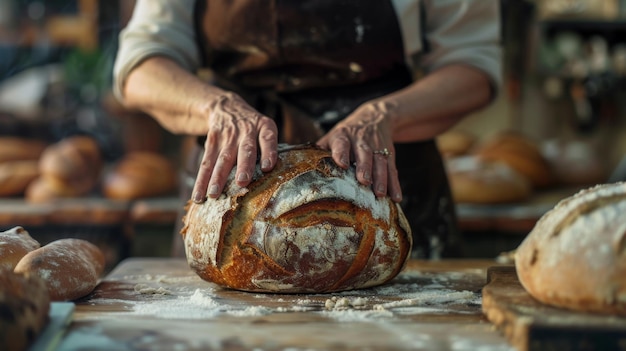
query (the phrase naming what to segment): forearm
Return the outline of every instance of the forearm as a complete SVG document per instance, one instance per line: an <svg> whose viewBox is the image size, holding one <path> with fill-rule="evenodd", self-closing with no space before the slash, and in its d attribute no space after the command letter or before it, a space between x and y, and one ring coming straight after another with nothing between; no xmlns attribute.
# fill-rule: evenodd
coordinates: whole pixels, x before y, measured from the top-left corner
<svg viewBox="0 0 626 351"><path fill-rule="evenodd" d="M468 114L487 105L491 98L492 91L490 82L486 74L475 68L458 64L443 67L419 80L408 87L395 93L386 96L376 101L383 104L390 113L393 137L394 142L410 142L430 139L435 137L455 124Z"/></svg>
<svg viewBox="0 0 626 351"><path fill-rule="evenodd" d="M169 131L176 134L206 135L208 129L207 116L216 100L226 92L220 89L204 82L194 75L183 69L175 62L164 57L154 57L146 60L138 66L129 74L123 87L124 103L129 107L143 111L151 115L165 128Z"/></svg>

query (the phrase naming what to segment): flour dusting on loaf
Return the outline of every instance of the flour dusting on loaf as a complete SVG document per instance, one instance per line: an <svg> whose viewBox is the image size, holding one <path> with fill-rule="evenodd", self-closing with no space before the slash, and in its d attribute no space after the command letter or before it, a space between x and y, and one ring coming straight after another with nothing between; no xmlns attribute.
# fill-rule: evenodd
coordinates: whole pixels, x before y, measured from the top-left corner
<svg viewBox="0 0 626 351"><path fill-rule="evenodd" d="M16 226L6 231L0 233L0 269L4 269L13 270L21 258L29 252L34 250L40 247L40 243L36 240L32 238L27 230L20 226Z"/></svg>
<svg viewBox="0 0 626 351"><path fill-rule="evenodd" d="M308 146L294 149L279 149L279 162L273 171L263 175L258 166L251 184L245 188L238 187L231 176L221 197L209 200L203 204L189 203L182 230L189 264L202 278L230 288L251 291L280 292L319 292L355 289L382 284L397 275L405 264L412 244L410 228L399 206L388 198L377 198L369 187L358 184L353 168L345 170L335 165L329 152Z"/></svg>
<svg viewBox="0 0 626 351"><path fill-rule="evenodd" d="M540 219L533 230L519 247L517 253L516 264L520 281L532 296L547 304L583 311L622 314L626 314L626 215L626 183L601 184L582 191L560 202Z"/></svg>
<svg viewBox="0 0 626 351"><path fill-rule="evenodd" d="M88 294L95 288L104 269L105 262L104 256L98 247L85 240L70 238L65 239L59 239L29 253L21 259L15 268L15 272L22 273L35 274L42 278L46 284L52 301L75 300Z"/></svg>

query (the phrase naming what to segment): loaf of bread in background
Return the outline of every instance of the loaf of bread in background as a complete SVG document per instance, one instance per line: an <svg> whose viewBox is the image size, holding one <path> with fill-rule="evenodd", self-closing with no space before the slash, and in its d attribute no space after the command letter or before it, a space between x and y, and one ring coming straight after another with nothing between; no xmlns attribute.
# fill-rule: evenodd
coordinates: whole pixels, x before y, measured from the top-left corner
<svg viewBox="0 0 626 351"><path fill-rule="evenodd" d="M399 205L387 197L377 198L370 187L359 184L353 167L345 170L336 165L329 152L313 147L291 148L280 145L277 165L272 171L264 174L258 166L250 185L245 188L237 186L232 172L226 186L224 195L216 199L211 198L201 204L189 203L182 232L189 265L201 278L234 289L263 292L318 293L364 288L382 284L396 276L402 269L411 250L412 240L410 227Z"/></svg>
<svg viewBox="0 0 626 351"><path fill-rule="evenodd" d="M45 285L42 279L36 275L26 274L17 274L10 270L0 268L0 350L7 351L25 351L35 340L49 322L50 299Z"/></svg>
<svg viewBox="0 0 626 351"><path fill-rule="evenodd" d="M38 160L20 160L16 161L7 161L0 164L0 197L4 197L20 195L24 194L29 184L37 178L40 174L38 164Z"/></svg>
<svg viewBox="0 0 626 351"><path fill-rule="evenodd" d="M511 131L505 131L497 134L480 145L473 153L482 159L488 161L504 163L528 179L534 188L546 188L554 183L554 179L549 165L541 151L541 147L529 138L519 133Z"/></svg>
<svg viewBox="0 0 626 351"><path fill-rule="evenodd" d="M626 315L626 182L598 185L584 190L559 202L554 208L541 217L534 228L517 249L516 256L516 269L521 283L531 296L545 304L575 310L589 312Z"/></svg>
<svg viewBox="0 0 626 351"><path fill-rule="evenodd" d="M453 129L441 134L436 138L436 142L438 149L444 158L456 157L469 154L474 146L477 144L477 137L469 132Z"/></svg>
<svg viewBox="0 0 626 351"><path fill-rule="evenodd" d="M88 241L81 239L68 238L66 239L59 239L28 253L19 261L14 270L17 273L24 273L37 275L43 279L48 289L50 300L55 301L75 300L87 295L95 288L104 269L105 265L104 255L98 247Z"/></svg>
<svg viewBox="0 0 626 351"><path fill-rule="evenodd" d="M27 230L19 226L17 226L0 233L0 269L6 269L13 270L21 258L25 256L28 253L40 247L40 243L31 237Z"/></svg>
<svg viewBox="0 0 626 351"><path fill-rule="evenodd" d="M46 148L40 157L39 164L40 176L30 184L25 193L26 200L33 202L39 202L53 200L58 198L77 197L83 196L92 191L99 182L101 170L103 165L101 152L95 139L89 136L73 136L62 140Z"/></svg>
<svg viewBox="0 0 626 351"><path fill-rule="evenodd" d="M177 188L177 175L176 170L168 158L162 155L153 152L139 151L127 153L115 166L112 170L105 175L102 187L102 192L107 198L116 199L133 199L160 196L171 193Z"/></svg>
<svg viewBox="0 0 626 351"><path fill-rule="evenodd" d="M472 204L497 204L521 202L529 198L532 193L532 185L528 179L505 163L487 161L473 155L458 157L446 159L445 164L451 190L455 203Z"/></svg>
<svg viewBox="0 0 626 351"><path fill-rule="evenodd" d="M550 166L556 182L561 185L571 186L586 187L607 182L610 173L603 157L590 144L580 140L548 140L542 144L542 152Z"/></svg>
<svg viewBox="0 0 626 351"><path fill-rule="evenodd" d="M19 137L7 136L2 136L0 139L0 164L5 162L12 161L37 160L47 146L45 142L38 140Z"/></svg>

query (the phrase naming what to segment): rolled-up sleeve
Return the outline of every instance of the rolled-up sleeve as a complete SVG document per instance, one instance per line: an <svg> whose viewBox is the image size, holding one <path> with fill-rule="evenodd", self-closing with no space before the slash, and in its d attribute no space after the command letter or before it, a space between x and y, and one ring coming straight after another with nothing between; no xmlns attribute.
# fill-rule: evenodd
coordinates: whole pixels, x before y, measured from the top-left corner
<svg viewBox="0 0 626 351"><path fill-rule="evenodd" d="M472 66L486 73L490 79L495 92L502 85L502 62L500 9L498 0L424 0L423 33L426 47L420 58L420 65L428 72L453 63L460 63Z"/></svg>
<svg viewBox="0 0 626 351"><path fill-rule="evenodd" d="M123 102L123 87L128 74L139 64L146 59L153 56L165 56L175 61L184 68L193 71L198 68L200 61L199 50L196 43L193 21L194 0L178 0L174 1L162 0L138 0L131 19L128 24L121 32L119 38L119 46L113 70L113 90L116 97Z"/></svg>

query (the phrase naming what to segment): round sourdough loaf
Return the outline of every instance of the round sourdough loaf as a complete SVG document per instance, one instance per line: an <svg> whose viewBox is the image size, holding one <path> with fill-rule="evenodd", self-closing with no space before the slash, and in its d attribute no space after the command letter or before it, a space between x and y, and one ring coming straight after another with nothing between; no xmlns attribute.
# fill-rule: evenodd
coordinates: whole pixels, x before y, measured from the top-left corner
<svg viewBox="0 0 626 351"><path fill-rule="evenodd" d="M376 198L371 189L358 183L353 168L345 170L336 166L329 152L308 146L292 147L280 145L278 164L271 172L263 174L258 167L251 184L245 188L238 187L230 176L223 195L216 199L209 199L204 204L189 203L182 232L189 265L201 278L226 287L247 291L293 293L314 292L328 292L370 287L387 282L401 271L411 250L412 240L410 228L399 206L388 198Z"/></svg>
<svg viewBox="0 0 626 351"><path fill-rule="evenodd" d="M0 268L0 350L9 351L27 350L49 321L50 299L45 284L41 278L32 274L16 274L11 270Z"/></svg>
<svg viewBox="0 0 626 351"><path fill-rule="evenodd" d="M626 315L626 182L599 185L582 191L561 201L541 218L519 247L516 254L516 268L521 283L531 296L546 304L581 311Z"/></svg>
<svg viewBox="0 0 626 351"><path fill-rule="evenodd" d="M40 243L31 237L29 233L24 228L17 226L0 233L0 269L6 269L13 270L21 258L30 252L40 247Z"/></svg>

